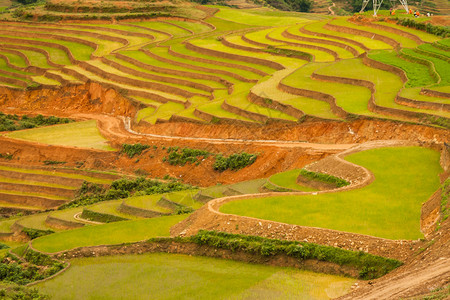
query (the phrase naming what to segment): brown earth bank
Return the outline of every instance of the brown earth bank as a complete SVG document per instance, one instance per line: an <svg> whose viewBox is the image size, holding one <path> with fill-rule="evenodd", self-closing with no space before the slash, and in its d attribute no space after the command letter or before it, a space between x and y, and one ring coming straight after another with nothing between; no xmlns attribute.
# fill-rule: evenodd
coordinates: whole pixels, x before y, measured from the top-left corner
<svg viewBox="0 0 450 300"><path fill-rule="evenodd" d="M349 143L361 143L374 140L394 140L424 141L440 143L450 140L450 131L434 127L397 121L361 119L347 122L335 121L313 120L298 124L274 123L266 125L251 125L247 126L228 124L206 124L184 123L162 123L151 126L137 126L132 129L143 133L160 134L190 137L219 138L246 139L253 140L260 140L302 141L313 143L338 144Z"/></svg>
<svg viewBox="0 0 450 300"><path fill-rule="evenodd" d="M82 164L85 169L111 170L127 174L145 174L151 177L163 177L167 175L180 179L187 183L200 186L208 186L220 183L226 184L259 178L264 178L287 169L298 168L336 152L336 150L328 150L312 151L308 149L278 148L274 146L257 146L250 143L242 145L233 145L232 150L228 144L209 145L205 143L191 143L183 141L126 140L122 142L139 142L157 147L157 149L151 147L138 156L131 158L119 152L102 151L98 150L49 145L16 140L5 137L0 137L0 147L2 153L9 153L13 155L13 160L0 159L0 162L7 162L15 165L42 166L46 160L61 161L66 162L65 167L74 168ZM184 166L173 166L163 160L168 154L167 147L185 147L205 149L213 153L222 153L227 154L241 152L258 153L259 155L255 163L250 166L238 171L229 171L219 172L213 170L214 157L210 156L198 165L188 163Z"/></svg>
<svg viewBox="0 0 450 300"><path fill-rule="evenodd" d="M155 253L174 253L191 255L212 257L274 266L291 267L330 274L358 277L359 273L357 269L349 266L340 266L334 263L315 260L300 260L296 258L281 254L273 256L264 256L257 253L250 253L239 250L232 250L216 248L206 245L200 245L193 243L170 241L161 241L157 242L141 242L129 244L115 245L107 245L78 248L53 255L59 259L69 259L81 257L91 257L132 254Z"/></svg>

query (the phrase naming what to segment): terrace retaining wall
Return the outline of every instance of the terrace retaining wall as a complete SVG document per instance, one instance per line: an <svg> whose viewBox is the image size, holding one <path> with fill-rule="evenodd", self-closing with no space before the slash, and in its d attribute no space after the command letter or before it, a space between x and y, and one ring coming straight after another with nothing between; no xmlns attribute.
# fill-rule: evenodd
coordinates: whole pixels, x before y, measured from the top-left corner
<svg viewBox="0 0 450 300"><path fill-rule="evenodd" d="M425 88L422 88L420 93L424 95L430 96L433 97L446 98L450 98L450 93L447 93L433 90Z"/></svg>
<svg viewBox="0 0 450 300"><path fill-rule="evenodd" d="M283 40L276 39L271 37L267 33L266 37L267 39L275 42L279 42L294 46L321 51L330 54L336 61L340 59L338 55L335 51L328 49L328 48L315 45L305 44L300 43L290 42ZM300 55L293 55L289 57L295 57L303 59L310 61L310 57L307 55L302 56ZM309 54L314 57L316 57L312 54L308 53Z"/></svg>
<svg viewBox="0 0 450 300"><path fill-rule="evenodd" d="M366 52L370 51L370 49L363 44L359 42L339 36L332 35L323 33L310 31L306 29L303 27L302 27L298 30L302 33L309 35L318 36L332 39L336 39L347 43L352 44L357 46Z"/></svg>
<svg viewBox="0 0 450 300"><path fill-rule="evenodd" d="M66 189L40 185L32 185L17 183L4 182L0 182L0 190L17 191L32 193L39 193L43 194L54 195L71 198L75 197L76 190Z"/></svg>
<svg viewBox="0 0 450 300"><path fill-rule="evenodd" d="M303 41L318 43L330 45L338 47L348 51L354 55L354 56L358 56L359 52L354 48L350 46L349 45L334 41L322 39L299 36L291 33L286 30L281 33L283 37L296 40Z"/></svg>
<svg viewBox="0 0 450 300"><path fill-rule="evenodd" d="M12 194L0 193L0 198L2 201L14 204L18 204L30 206L34 207L51 208L55 208L67 202L66 200L54 200L41 197L26 195L18 195Z"/></svg>
<svg viewBox="0 0 450 300"><path fill-rule="evenodd" d="M196 116L211 123L224 124L240 124L245 126L246 125L255 125L255 123L254 122L236 119L222 117L218 117L200 110L196 109L193 112L195 116Z"/></svg>
<svg viewBox="0 0 450 300"><path fill-rule="evenodd" d="M115 56L120 59L135 65L139 67L147 69L155 72L184 77L191 78L209 80L217 82L222 84L229 88L231 88L233 84L230 82L217 76L206 74L178 70L159 67L143 63L139 61L116 52Z"/></svg>
<svg viewBox="0 0 450 300"><path fill-rule="evenodd" d="M346 33L350 34L357 35L381 41L391 46L395 49L399 49L401 45L400 43L388 37L367 31L362 30L344 26L329 24L331 23L326 23L323 28L333 31Z"/></svg>
<svg viewBox="0 0 450 300"><path fill-rule="evenodd" d="M388 26L377 24L370 22L363 23L353 20L351 22L358 25L362 25L370 27L395 34L405 37L414 41L419 45L424 43L422 39L416 35L413 34L399 29Z"/></svg>
<svg viewBox="0 0 450 300"><path fill-rule="evenodd" d="M240 61L250 63L256 64L269 67L278 70L285 69L281 64L275 62L257 58L248 56L246 56L230 53L209 49L200 47L192 44L188 42L185 42L186 48L197 52L202 54L214 56L227 59L231 59Z"/></svg>
<svg viewBox="0 0 450 300"><path fill-rule="evenodd" d="M336 98L331 95L316 91L309 90L288 86L281 82L280 81L277 87L282 91L295 95L307 97L322 101L327 102L330 106L331 111L337 116L345 119L350 116L348 113L336 104Z"/></svg>
<svg viewBox="0 0 450 300"><path fill-rule="evenodd" d="M201 94L194 93L175 87L168 86L160 83L144 81L137 79L118 75L111 73L105 71L100 68L85 62L79 62L79 66L86 70L90 72L98 75L103 78L123 84L134 86L141 88L146 88L164 92L170 94L178 95L184 97L189 98L195 96L205 96Z"/></svg>
<svg viewBox="0 0 450 300"><path fill-rule="evenodd" d="M284 113L294 117L298 119L302 118L305 115L304 112L290 105L284 104L275 100L271 99L267 99L257 95L250 90L248 96L248 100L251 102L261 106L267 107L271 109L278 110Z"/></svg>
<svg viewBox="0 0 450 300"><path fill-rule="evenodd" d="M187 86L208 92L212 93L215 90L209 86L195 82L187 80L176 78L164 76L138 71L134 69L125 66L119 63L110 60L102 56L101 60L102 62L115 68L122 72L132 74L132 75L153 80L166 82L180 85Z"/></svg>
<svg viewBox="0 0 450 300"><path fill-rule="evenodd" d="M179 57L185 59L202 63L217 65L221 66L228 67L235 69L239 69L251 72L261 76L266 76L269 74L262 71L248 66L231 63L219 60L212 60L194 56L191 56L176 52L169 48L168 53L175 57ZM210 70L215 70L215 72L220 71L226 72L235 75L228 75L232 77L241 81L248 82L258 82L254 79L248 79L237 74L223 70L219 70L206 68L194 65L192 65L193 67L198 68L202 68ZM190 48L190 44L185 44L186 48L189 50L196 51ZM189 64L182 64L185 66L192 68ZM237 75L239 77L233 77ZM172 61L178 63L180 62ZM226 75L228 74L222 73Z"/></svg>
<svg viewBox="0 0 450 300"><path fill-rule="evenodd" d="M92 257L120 255L142 253L172 253L228 259L245 262L255 263L273 266L290 267L329 274L349 276L357 278L360 272L355 268L350 266L340 266L334 263L310 259L302 260L282 254L271 256L264 256L257 253L251 253L238 250L234 250L222 249L205 245L199 245L194 243L180 242L169 240L155 242L148 242L144 241L131 244L109 245L103 245L87 247L82 247L66 251L55 253L48 253L51 255L60 259L67 259L81 257Z"/></svg>
<svg viewBox="0 0 450 300"><path fill-rule="evenodd" d="M145 218L151 218L158 217L166 215L170 215L172 213L167 213L159 212L147 209L145 209L129 205L124 202L123 201L119 207L118 206L118 211L127 214Z"/></svg>
<svg viewBox="0 0 450 300"><path fill-rule="evenodd" d="M68 230L78 228L80 228L86 226L82 223L60 219L52 216L48 215L44 223L48 225L48 226L60 229Z"/></svg>

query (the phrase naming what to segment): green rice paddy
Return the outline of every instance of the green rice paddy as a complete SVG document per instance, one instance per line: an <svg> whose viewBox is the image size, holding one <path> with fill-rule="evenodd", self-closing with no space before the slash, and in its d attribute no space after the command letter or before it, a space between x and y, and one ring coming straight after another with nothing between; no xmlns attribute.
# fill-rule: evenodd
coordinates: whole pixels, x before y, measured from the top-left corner
<svg viewBox="0 0 450 300"><path fill-rule="evenodd" d="M7 135L7 136L12 138L36 142L52 145L99 149L100 150L115 151L112 147L107 144L107 140L102 137L98 129L95 121L85 121L79 122L31 129L13 132ZM78 133L74 136L74 132Z"/></svg>
<svg viewBox="0 0 450 300"><path fill-rule="evenodd" d="M150 296L154 299L263 299L329 299L345 294L353 283L354 279L316 273L294 269L250 264L240 262L204 257L160 253L156 254L132 255L76 259L72 260L70 269L54 279L41 283L36 286L40 291L58 299L146 299Z"/></svg>
<svg viewBox="0 0 450 300"><path fill-rule="evenodd" d="M88 226L77 229L69 230L38 238L33 241L33 247L40 251L53 253L78 247L135 242L148 239L154 237L158 237L169 236L169 228L187 217L189 215L174 215L149 219L126 221L110 223L102 225Z"/></svg>
<svg viewBox="0 0 450 300"><path fill-rule="evenodd" d="M387 148L375 149L357 153L346 157L349 161L367 168L374 174L375 180L372 184L360 189L343 192L303 196L283 196L240 200L227 203L220 208L221 212L235 214L300 225L326 228L375 236L391 239L415 239L423 237L420 228L420 222L421 204L428 199L439 186L439 179L438 174L442 171L439 164L439 153L429 149L413 147Z"/></svg>

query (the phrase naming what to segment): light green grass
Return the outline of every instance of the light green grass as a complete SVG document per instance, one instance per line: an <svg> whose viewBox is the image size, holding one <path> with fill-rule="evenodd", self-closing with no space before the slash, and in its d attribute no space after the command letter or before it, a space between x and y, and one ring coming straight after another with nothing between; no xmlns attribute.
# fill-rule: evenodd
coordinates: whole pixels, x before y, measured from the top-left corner
<svg viewBox="0 0 450 300"><path fill-rule="evenodd" d="M386 44L386 43L361 36L334 31L323 28L327 21L323 21L319 22L315 22L305 25L305 28L311 31L316 32L323 33L339 37L343 37L363 44L365 46L370 49L380 49L393 48ZM356 47L353 44L352 47ZM340 42L340 40L335 40Z"/></svg>
<svg viewBox="0 0 450 300"><path fill-rule="evenodd" d="M213 258L160 253L156 254L132 255L75 259L71 261L71 268L58 277L35 286L42 292L51 296L55 299L148 299L149 295L153 299L330 299L347 293L355 280L348 278L303 271L297 269L266 266Z"/></svg>
<svg viewBox="0 0 450 300"><path fill-rule="evenodd" d="M193 198L195 195L199 190L197 189L193 189L195 190L188 190L176 192L171 193L163 195L166 198L172 201L180 204L186 206L196 209L200 208L204 203L196 201Z"/></svg>
<svg viewBox="0 0 450 300"><path fill-rule="evenodd" d="M212 115L218 118L233 119L240 120L253 123L260 123L251 119L226 111L221 108L221 104L223 103L223 100L219 100L202 105L197 108L198 110Z"/></svg>
<svg viewBox="0 0 450 300"><path fill-rule="evenodd" d="M55 232L55 229L50 227L45 224L45 221L49 213L42 213L40 214L35 214L30 216L24 217L21 219L17 221L17 223L25 227L34 229L43 230L54 230Z"/></svg>
<svg viewBox="0 0 450 300"><path fill-rule="evenodd" d="M51 176L65 177L67 178L80 179L95 183L102 184L109 184L113 181L111 180L98 178L84 175L67 173L55 171L51 171L35 169L27 169L24 165L24 168L6 166L0 165L0 170L3 170L17 172L33 174L39 174Z"/></svg>
<svg viewBox="0 0 450 300"><path fill-rule="evenodd" d="M102 225L82 227L82 228L61 232L36 239L33 242L33 247L40 251L49 252L57 252L72 249L77 247L135 242L155 237L165 236L169 236L169 228L189 216L187 215L175 215L148 219L127 221L110 223Z"/></svg>
<svg viewBox="0 0 450 300"><path fill-rule="evenodd" d="M0 188L0 193L14 195L23 196L27 196L40 197L45 198L51 200L69 200L69 198L60 196L41 193L26 192L15 190L1 190ZM21 204L17 205L20 206L20 205Z"/></svg>
<svg viewBox="0 0 450 300"><path fill-rule="evenodd" d="M32 78L34 82L39 83L37 84L45 85L60 86L61 84L59 81L45 77L46 76L33 76Z"/></svg>
<svg viewBox="0 0 450 300"><path fill-rule="evenodd" d="M375 101L379 106L390 107L403 110L427 113L446 117L450 116L448 112L436 110L417 109L401 105L394 102L396 96L399 90L403 87L403 83L399 77L392 73L374 68L371 68L363 64L360 59L353 59L349 60L345 60L338 62L333 65L329 65L319 69L317 73L328 75L359 79L370 81L375 84ZM393 118L391 117L382 115L385 118ZM351 97L352 93L349 93L349 97ZM400 119L399 117L395 117L395 119Z"/></svg>
<svg viewBox="0 0 450 300"><path fill-rule="evenodd" d="M418 88L411 88L403 89L399 95L407 98L412 99L419 101L441 103L448 104L449 102L448 98L444 98L432 97L425 95L420 94L421 89L420 87Z"/></svg>
<svg viewBox="0 0 450 300"><path fill-rule="evenodd" d="M403 36L382 30L366 26L361 26L347 21L348 18L339 18L332 21L331 20L331 24L348 27L360 30L385 36L394 40L400 43L402 47L413 48L417 47L418 45L415 41ZM386 49L392 49L392 46L389 45Z"/></svg>
<svg viewBox="0 0 450 300"><path fill-rule="evenodd" d="M260 178L262 179L258 179L240 182L235 184L228 185L231 189L235 190L243 194L255 194L260 192L260 188L267 182L267 178Z"/></svg>
<svg viewBox="0 0 450 300"><path fill-rule="evenodd" d="M272 175L269 179L270 182L277 185L288 189L300 191L311 191L315 190L315 189L307 187L308 186L303 186L297 183L297 179L300 173L301 169L295 169L283 172Z"/></svg>
<svg viewBox="0 0 450 300"><path fill-rule="evenodd" d="M0 55L1 54L5 56L9 59L10 63L16 66L23 68L27 67L27 63L26 62L23 58L18 55L4 51L0 51Z"/></svg>
<svg viewBox="0 0 450 300"><path fill-rule="evenodd" d="M328 71L337 69L342 72L344 77L349 67L353 67L355 60L343 60L338 63L330 64L309 64L297 70L281 81L289 86L330 94L336 98L336 104L341 107L347 112L360 115L377 116L381 116L368 110L367 105L370 98L370 90L363 87L337 83L314 80L310 78L313 72L328 75L334 75ZM330 105L326 102L302 97L298 107L306 113L315 116L326 118L337 118L331 111ZM315 103L323 103L322 106L316 106ZM401 86L401 81L398 82Z"/></svg>
<svg viewBox="0 0 450 300"><path fill-rule="evenodd" d="M442 170L439 164L439 153L429 149L412 147L386 148L370 150L350 155L346 159L356 164L364 166L374 173L375 179L373 183L363 188L345 192L304 196L286 196L241 200L228 203L219 208L221 212L242 215L300 225L327 228L376 236L391 239L415 239L423 237L420 227L421 204L426 201L440 185L438 175Z"/></svg>
<svg viewBox="0 0 450 300"><path fill-rule="evenodd" d="M232 9L224 7L220 7L220 11L215 14L216 17L227 20L233 22L244 24L252 26L266 26L270 23L270 26L281 26L289 24L304 23L309 21L306 18L298 17L283 16L271 15L267 15L255 14L250 10L241 9L241 10Z"/></svg>
<svg viewBox="0 0 450 300"><path fill-rule="evenodd" d="M153 80L133 75L129 73L123 72L115 68L101 62L102 61L94 60L89 62L89 64L101 69L105 72L131 79L135 79L135 83L132 85L141 86L141 82L148 82L161 84L170 87L178 88L186 91L194 93L198 93L206 96L210 94L202 90L182 85L174 84L162 81ZM170 91L165 93L167 93L171 95Z"/></svg>
<svg viewBox="0 0 450 300"><path fill-rule="evenodd" d="M18 131L8 134L8 137L25 140L54 145L79 147L84 148L92 148L101 150L114 151L112 147L107 144L107 140L102 137L97 127L96 121L92 120L91 121L87 121L44 127Z"/></svg>
<svg viewBox="0 0 450 300"><path fill-rule="evenodd" d="M165 213L172 213L172 211L171 210L161 206L156 203L162 198L160 197L164 196L160 194L156 194L154 195L136 196L125 199L124 202L127 205L158 212Z"/></svg>
<svg viewBox="0 0 450 300"><path fill-rule="evenodd" d="M181 29L174 25L161 22L149 21L144 21L146 22L142 22L130 23L132 24L144 27L155 30L158 30L164 32L173 36L174 37L179 37L188 36L192 34L186 30ZM153 32L149 31L147 31L147 33L153 35ZM184 23L186 22L181 22Z"/></svg>
<svg viewBox="0 0 450 300"><path fill-rule="evenodd" d="M208 27L208 26L201 23L192 22L186 21L170 20L165 21L182 27L194 32L194 33L198 34L207 32L212 31L212 28Z"/></svg>
<svg viewBox="0 0 450 300"><path fill-rule="evenodd" d="M94 73L88 71L78 66L69 66L68 69L71 69L81 74L86 76L92 80L97 82L111 85L115 87L119 90L123 89L126 94L129 91L139 91L148 92L159 95L167 99L183 101L187 100L184 97L155 90L148 89L121 83L103 78Z"/></svg>
<svg viewBox="0 0 450 300"><path fill-rule="evenodd" d="M119 59L114 56L108 56L107 58L122 65L140 72L142 72L150 74L160 75L161 76L173 78L185 80L189 81L206 85L213 88L224 88L226 87L222 84L218 82L209 80L201 79L196 79L188 77L172 75L161 73L149 71L148 69L142 68L130 63L123 60Z"/></svg>
<svg viewBox="0 0 450 300"><path fill-rule="evenodd" d="M49 215L59 219L68 221L73 222L77 222L74 217L75 214L82 212L83 207L78 207L74 208L61 210L57 210L52 212L51 211Z"/></svg>
<svg viewBox="0 0 450 300"><path fill-rule="evenodd" d="M123 213L118 210L123 200L113 200L115 201L110 201L102 202L85 208L88 210L104 214L107 214L117 216L126 219L130 220L143 219L140 217Z"/></svg>
<svg viewBox="0 0 450 300"><path fill-rule="evenodd" d="M8 178L1 176L0 177L0 182L4 183L21 184L37 186L41 186L59 188L73 190L77 189L75 188L77 187L68 186L57 184L44 182L32 181L18 179L12 178Z"/></svg>
<svg viewBox="0 0 450 300"><path fill-rule="evenodd" d="M220 70L224 70L232 73L236 73L247 79L259 79L261 76L254 73L250 71L230 67L222 66L211 63L206 63L198 62L193 60L185 59L170 55L167 53L167 49L163 48L153 48L152 52L162 57L170 59L174 61L181 62L186 64L190 64L203 67L208 68L212 70L210 73L225 79L232 82L238 81L232 77L225 75L215 73L212 71L216 69ZM209 59L214 61L218 60L235 64L240 65L246 65L258 69L257 65L244 63L227 59L223 59L211 56L202 55L196 52L188 50L182 45L173 45L171 48L173 51L190 56ZM195 70L189 70L192 72L200 72ZM165 66L168 67L167 63Z"/></svg>
<svg viewBox="0 0 450 300"><path fill-rule="evenodd" d="M28 59L29 60L31 65L36 66L42 68L48 69L52 69L53 67L49 65L47 59L44 54L41 54L41 53L29 50L24 50L20 49L16 51L19 51L25 55Z"/></svg>
<svg viewBox="0 0 450 300"><path fill-rule="evenodd" d="M441 38L437 36L423 31L412 28L399 25L387 22L376 22L384 26L386 26L401 30L412 34L417 36L425 42L430 43L436 42L437 41Z"/></svg>
<svg viewBox="0 0 450 300"><path fill-rule="evenodd" d="M184 110L185 108L183 104L172 102L166 102L168 103L161 104L154 113L148 116L142 116L142 120L143 120L151 124L155 124L158 119L167 120L174 114L178 113Z"/></svg>
<svg viewBox="0 0 450 300"><path fill-rule="evenodd" d="M354 56L352 53L340 47L332 45L320 43L319 41L317 42L301 41L287 38L281 35L286 30L288 32L298 36L309 37L309 36L299 32L299 26L291 26L293 27L283 28L284 27L273 29L269 34L269 36L278 40L297 43L317 46L329 49L337 53L340 58L344 59L349 58L353 58ZM308 48L296 47L300 50L306 52L310 51L311 54L315 55L317 61L319 62L317 53L323 52L321 51L314 51ZM334 61L334 57L331 57L330 61ZM331 54L325 53L329 55Z"/></svg>

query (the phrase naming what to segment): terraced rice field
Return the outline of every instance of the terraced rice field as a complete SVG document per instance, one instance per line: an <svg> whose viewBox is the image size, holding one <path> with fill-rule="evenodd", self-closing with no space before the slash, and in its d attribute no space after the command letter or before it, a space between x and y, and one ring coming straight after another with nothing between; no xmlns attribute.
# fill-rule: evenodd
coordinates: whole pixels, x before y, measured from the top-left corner
<svg viewBox="0 0 450 300"><path fill-rule="evenodd" d="M420 101L441 103L446 101L434 96L424 100L420 92L404 92L401 87L435 88L448 86L446 67L448 55L447 46L433 47L441 39L430 34L385 22L363 25L346 18L329 19L316 15L271 13L248 10L237 11L222 7L215 15L202 23L176 20L132 22L122 21L115 24L79 24L75 22L60 26L41 24L30 29L30 25L1 24L0 28L5 34L1 38L4 43L0 52L4 63L0 73L0 80L4 85L21 87L41 85L56 86L70 82L75 83L89 79L119 89L129 97L146 105L137 115L136 122L144 121L151 124L171 120L173 115L202 122L233 120L263 123L279 119L296 123L304 116L328 119L345 118L349 115L391 118L429 123L436 116L447 122L449 114L424 109ZM365 66L361 71L365 73L380 73L381 80L397 82L390 87L389 102L393 103L397 92L420 103L412 109L402 104L382 105L400 110L424 112L420 117L369 108L370 92L357 84L345 85L334 83L316 82L311 71L315 65L307 62L312 58L313 62L328 62L328 68L320 67L325 75L336 75L347 77L347 61L365 52L377 61L403 69L406 73L406 82L401 82L388 72L382 74L372 66ZM286 81L293 87L300 87L309 91L326 90L329 95L336 98L336 104L306 97L285 89L280 91L278 83ZM399 53L412 55L435 66L435 76L428 66L405 60ZM267 100L266 103L252 103L247 100L250 90ZM347 113L336 114L335 104ZM395 45L405 47L404 51L392 50ZM13 37L6 34L12 28L17 34ZM427 53L412 52L416 48ZM296 112L292 113L285 106L293 108ZM288 74L299 74L304 71L303 77ZM34 71L26 66L38 67ZM270 101L284 105L271 105ZM349 94L356 99L346 99ZM240 30L229 35L232 30ZM342 92L351 89L349 93Z"/></svg>
<svg viewBox="0 0 450 300"><path fill-rule="evenodd" d="M109 140L102 136L94 120L2 133L1 139L37 147L63 146L71 150L110 154L112 162L93 157L92 164L102 170L111 166L129 173L160 168L181 179L180 166L167 166L152 155L129 159L113 147L127 142L198 143L228 144L229 149L253 149L261 156L283 152L271 168L259 160L258 177L244 170L219 172L204 175L199 181L204 187L179 192L136 196L61 210L55 209L73 199L84 181L107 186L120 176L91 173L72 169L17 166L5 161L12 158L0 148L0 209L6 216L11 208L21 215L0 220L0 232L4 239L29 240L21 228L39 234L55 232L32 240L30 244L38 251L52 253L83 247L139 242L150 238L189 234L205 227L242 234L246 231L244 217L260 218L250 232L256 232L268 221L282 222L280 227L295 225L343 231L338 234L364 234L369 239L384 238L383 242L395 244L395 240L408 240L409 254L397 253L395 248L385 252L405 259L413 252L421 252L411 241L425 238L421 230L421 206L440 186L439 153L428 148L406 147L371 149L349 155L344 159L371 171L376 179L368 185L357 189L321 192L297 183L302 163L317 161L344 149L353 149L353 144L376 140L378 131L356 122L371 121L369 127L391 122L398 132L382 135L393 140L402 126L417 129L409 140L426 146L445 149L445 130L450 128L450 41L434 35L385 21L361 21L357 18L283 12L264 9L234 9L227 7L208 6L201 9L163 7L169 12L177 11L179 17L148 18L144 16L126 19L120 11L112 22L100 20L108 14L99 11L99 21L90 23L70 19L78 13L68 8L61 15L69 19L59 23L0 22L0 87L4 95L20 90L30 94L43 87L49 94L90 83L99 84L104 90L71 90L66 94L96 102L99 98L109 100L111 89L132 103L132 113L113 103L99 113ZM146 254L138 256L83 258L72 260L72 267L60 276L38 285L38 289L56 298L140 298L144 295L158 298L241 299L245 298L326 299L347 293L355 280L337 277L207 258L164 254ZM238 137L242 128L262 132L272 125L281 135L251 145ZM215 140L200 140L196 134L178 139L146 135L148 130L164 128L159 134L189 134L206 124L205 134ZM347 133L330 137L341 145L299 144L311 137L326 144L326 134L333 126ZM293 236L272 228L267 226L267 236L288 239ZM206 180L226 177L230 185ZM37 5L36 18L43 15L46 8ZM221 215L211 207L233 198L220 207ZM45 161L49 164L65 165L66 161ZM49 15L58 16L57 4ZM324 125L316 131L305 127ZM192 165L193 178L200 172ZM86 107L82 113L96 115ZM139 8L142 3L133 3L130 8ZM178 122L187 126L173 129ZM339 244L341 248L362 249ZM292 132L295 136L284 140Z"/></svg>
<svg viewBox="0 0 450 300"><path fill-rule="evenodd" d="M40 128L18 131L8 134L8 137L53 145L58 145L89 148L111 151L115 150L107 144L107 140L102 137L98 129L95 121L84 121L75 123L60 125L56 125L49 127ZM76 139L72 134L73 132L77 132Z"/></svg>
<svg viewBox="0 0 450 300"><path fill-rule="evenodd" d="M108 299L139 298L143 295L151 293L152 297L159 299L191 298L202 299L209 299L213 297L220 299L237 299L259 296L289 299L293 298L326 299L338 296L344 293L355 280L347 278L296 270L295 269L256 265L204 257L199 257L175 254L146 254L138 256L134 255L78 259L72 261L72 267L61 276L36 286L39 290L56 298L73 299L85 298ZM111 272L116 272L118 268L122 271L120 277L110 276Z"/></svg>
<svg viewBox="0 0 450 300"><path fill-rule="evenodd" d="M284 196L238 200L225 204L220 208L221 212L277 221L285 223L316 227L329 228L344 231L353 232L392 239L416 239L422 237L419 221L421 204L423 200L428 198L439 185L438 175L441 171L438 161L438 153L428 149L418 148L386 148L365 151L347 156L346 159L356 164L367 168L375 175L375 182L363 188L345 192L303 196ZM416 171L410 173L411 168Z"/></svg>

